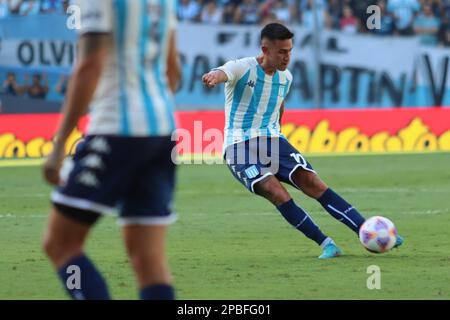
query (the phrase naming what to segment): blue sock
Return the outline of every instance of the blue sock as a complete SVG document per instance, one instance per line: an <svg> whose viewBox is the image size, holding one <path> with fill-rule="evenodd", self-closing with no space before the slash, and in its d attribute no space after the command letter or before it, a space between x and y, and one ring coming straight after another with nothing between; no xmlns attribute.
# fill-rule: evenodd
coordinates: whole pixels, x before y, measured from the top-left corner
<svg viewBox="0 0 450 320"><path fill-rule="evenodd" d="M332 216L346 225L350 228L355 232L358 233L361 226L364 223L365 219L354 207L349 204L342 198L337 194L330 188L325 191L325 193L317 200Z"/></svg>
<svg viewBox="0 0 450 320"><path fill-rule="evenodd" d="M175 298L174 288L170 285L165 284L161 284L159 285L151 285L143 288L140 292L140 299L143 300L174 300Z"/></svg>
<svg viewBox="0 0 450 320"><path fill-rule="evenodd" d="M287 202L277 207L277 208L286 220L298 230L305 234L309 238L316 242L317 244L322 245L328 237L322 233L318 226L317 226L305 211L296 205L292 199Z"/></svg>
<svg viewBox="0 0 450 320"><path fill-rule="evenodd" d="M74 300L110 300L110 296L104 279L91 261L84 255L74 258L58 271L58 273L67 291Z"/></svg>

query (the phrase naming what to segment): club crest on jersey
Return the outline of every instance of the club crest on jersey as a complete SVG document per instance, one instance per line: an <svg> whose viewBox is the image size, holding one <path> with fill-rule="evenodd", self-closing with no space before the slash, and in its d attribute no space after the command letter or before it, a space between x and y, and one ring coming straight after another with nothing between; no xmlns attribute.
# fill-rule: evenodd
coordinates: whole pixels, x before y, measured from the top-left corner
<svg viewBox="0 0 450 320"><path fill-rule="evenodd" d="M259 175L259 171L257 167L254 165L245 170L245 172L246 176L250 179L252 179L258 176Z"/></svg>

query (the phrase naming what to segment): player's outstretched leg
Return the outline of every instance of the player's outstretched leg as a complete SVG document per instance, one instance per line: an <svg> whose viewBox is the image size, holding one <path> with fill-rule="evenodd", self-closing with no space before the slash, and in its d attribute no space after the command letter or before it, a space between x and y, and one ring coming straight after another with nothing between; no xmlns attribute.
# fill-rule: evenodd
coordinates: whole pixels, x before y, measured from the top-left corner
<svg viewBox="0 0 450 320"><path fill-rule="evenodd" d="M359 229L365 221L365 218L350 204L325 184L318 176L315 172L298 169L293 174L293 179L296 185L307 195L317 200L329 214L347 226L359 236ZM405 240L398 234L394 248L401 246Z"/></svg>
<svg viewBox="0 0 450 320"><path fill-rule="evenodd" d="M318 200L317 200L330 215L342 222L356 233L359 234L359 230L361 226L365 221L365 218L360 214L356 208L355 208L336 193L329 187Z"/></svg>
<svg viewBox="0 0 450 320"><path fill-rule="evenodd" d="M272 202L277 208L282 215L289 223L323 248L323 254L318 258L325 259L340 256L342 252L336 245L332 239L324 234L307 213L301 208L296 205L285 188L281 184L276 177L272 176L263 181L256 184L255 188L255 192Z"/></svg>
<svg viewBox="0 0 450 320"><path fill-rule="evenodd" d="M330 188L329 187L317 201L334 217L345 224L350 228L359 236L359 230L365 219L357 210L337 194ZM396 242L393 248L396 248L402 245L404 241L400 235L397 235Z"/></svg>
<svg viewBox="0 0 450 320"><path fill-rule="evenodd" d="M174 288L171 284L171 278L165 255L165 242L166 226L150 225L126 225L123 229L125 244L136 275L138 284L140 289L139 294L141 300L175 300Z"/></svg>
<svg viewBox="0 0 450 320"><path fill-rule="evenodd" d="M62 215L58 209L54 208L50 214L49 223L43 244L44 250L57 270L60 277L66 290L73 299L80 300L109 300L110 296L108 290L105 280L92 262L83 252L84 243L91 226L96 220L93 213L91 215L85 212L79 213L79 216L87 217L89 215L94 217L92 221L86 221L82 223ZM70 211L75 209L65 208Z"/></svg>
<svg viewBox="0 0 450 320"><path fill-rule="evenodd" d="M299 168L294 172L292 177L296 185L307 195L317 200L329 214L347 226L358 234L361 226L364 223L365 219L354 207L347 202L330 188L320 179L316 173Z"/></svg>

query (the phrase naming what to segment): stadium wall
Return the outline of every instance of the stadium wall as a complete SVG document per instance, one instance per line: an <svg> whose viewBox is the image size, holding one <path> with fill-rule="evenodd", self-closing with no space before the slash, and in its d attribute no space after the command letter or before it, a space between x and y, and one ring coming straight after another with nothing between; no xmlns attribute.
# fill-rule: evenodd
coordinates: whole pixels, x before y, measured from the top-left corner
<svg viewBox="0 0 450 320"><path fill-rule="evenodd" d="M343 154L352 153L356 154L396 152L423 152L450 151L450 109L443 108L411 109L341 110L307 111L287 110L284 116L282 130L284 134L297 149L308 154ZM39 158L47 155L53 148L52 138L61 115L55 114L29 114L25 115L0 115L0 159L23 158ZM206 156L220 156L222 150L224 113L219 111L205 111L201 112L177 112L179 154L183 155L202 154ZM70 138L66 149L67 153L72 153L80 140L89 120L84 117Z"/></svg>

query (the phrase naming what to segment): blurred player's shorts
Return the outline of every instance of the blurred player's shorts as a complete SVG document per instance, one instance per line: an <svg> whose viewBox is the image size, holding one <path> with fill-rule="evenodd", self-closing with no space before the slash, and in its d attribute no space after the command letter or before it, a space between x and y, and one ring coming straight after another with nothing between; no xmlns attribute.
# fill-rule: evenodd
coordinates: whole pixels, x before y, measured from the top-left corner
<svg viewBox="0 0 450 320"><path fill-rule="evenodd" d="M53 191L52 198L54 204L64 208L72 208L81 211L98 214L107 214L119 211L119 225L165 225L176 221L176 215L173 211L172 205L175 182L175 165L172 161L171 154L176 143L169 137L138 137L88 136L77 148L75 155L65 163L61 174L65 184ZM72 218L78 218L72 214Z"/></svg>

